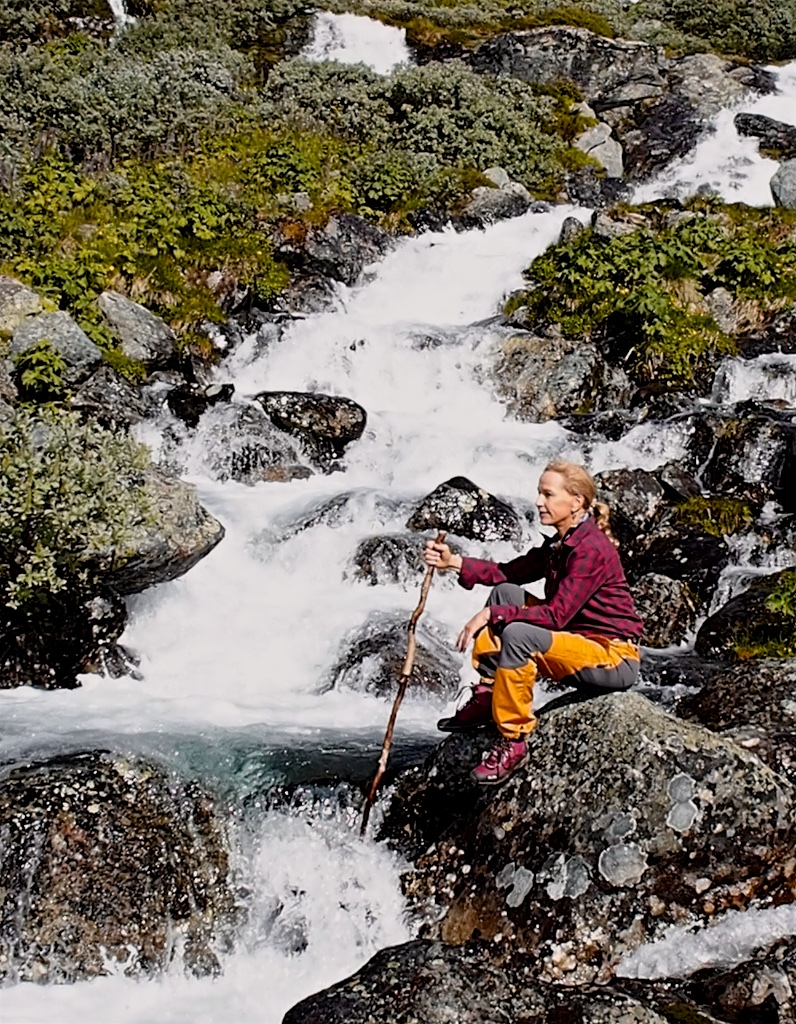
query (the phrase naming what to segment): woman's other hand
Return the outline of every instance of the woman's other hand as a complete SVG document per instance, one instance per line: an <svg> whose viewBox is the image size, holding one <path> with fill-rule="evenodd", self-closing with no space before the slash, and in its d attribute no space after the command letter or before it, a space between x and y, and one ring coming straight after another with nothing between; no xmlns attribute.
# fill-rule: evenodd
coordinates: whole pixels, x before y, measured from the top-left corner
<svg viewBox="0 0 796 1024"><path fill-rule="evenodd" d="M487 606L478 612L472 619L467 622L458 636L456 646L459 651L465 651L477 633L488 624L490 617L490 611Z"/></svg>

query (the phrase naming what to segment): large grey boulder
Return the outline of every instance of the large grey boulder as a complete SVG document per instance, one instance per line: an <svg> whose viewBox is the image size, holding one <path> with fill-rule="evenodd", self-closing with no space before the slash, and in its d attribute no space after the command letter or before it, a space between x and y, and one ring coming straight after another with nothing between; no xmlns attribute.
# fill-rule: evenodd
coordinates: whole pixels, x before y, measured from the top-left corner
<svg viewBox="0 0 796 1024"><path fill-rule="evenodd" d="M532 201L531 193L520 183L510 181L498 187L484 186L475 187L470 199L456 219L456 223L464 228L482 227L500 220L522 215L530 208Z"/></svg>
<svg viewBox="0 0 796 1024"><path fill-rule="evenodd" d="M624 375L609 368L595 345L567 339L558 331L553 329L544 334L526 333L513 335L500 344L491 371L499 396L506 400L509 412L519 420L540 422L566 415L597 411L603 408L621 406L631 390L629 382Z"/></svg>
<svg viewBox="0 0 796 1024"><path fill-rule="evenodd" d="M142 420L145 415L144 402L137 388L108 365L102 365L80 386L69 402L70 406L94 417L104 424L110 426L129 426Z"/></svg>
<svg viewBox="0 0 796 1024"><path fill-rule="evenodd" d="M11 355L18 355L27 351L42 341L49 341L53 349L58 352L65 362L73 380L81 379L87 375L89 371L103 360L101 351L72 318L69 314L63 311L43 313L22 320L14 330L10 347Z"/></svg>
<svg viewBox="0 0 796 1024"><path fill-rule="evenodd" d="M633 997L607 989L579 991L528 980L532 963L529 957L517 956L511 964L499 965L496 948L486 943L474 943L465 948L447 946L441 943L418 940L380 951L354 975L298 1003L283 1017L283 1024L454 1024L543 1024L576 1024L665 1024L666 1018Z"/></svg>
<svg viewBox="0 0 796 1024"><path fill-rule="evenodd" d="M661 95L667 86L662 69L667 64L663 48L639 42L604 38L585 29L562 26L554 26L496 36L479 45L473 59L474 68L483 72L507 74L529 82L551 85L563 79L574 82L583 92L588 103L596 109L627 104Z"/></svg>
<svg viewBox="0 0 796 1024"><path fill-rule="evenodd" d="M543 716L530 745L530 764L456 820L406 875L405 888L415 910L425 916L427 937L462 945L474 936L498 942L506 960L522 949L533 955L537 977L570 985L607 980L624 954L663 935L673 924L707 923L716 915L755 904L792 901L796 876L792 848L796 834L793 786L745 749L702 728L674 718L634 692L598 697ZM445 781L452 799L465 780L451 776ZM419 819L425 813L422 799L412 808Z"/></svg>
<svg viewBox="0 0 796 1024"><path fill-rule="evenodd" d="M41 299L37 293L15 279L4 275L0 275L0 338L11 336L16 328L27 318L41 313L43 308Z"/></svg>
<svg viewBox="0 0 796 1024"><path fill-rule="evenodd" d="M104 316L121 340L121 347L124 355L131 359L151 367L165 365L172 359L176 351L177 342L175 334L163 320L138 303L114 291L105 291L100 296L98 302Z"/></svg>
<svg viewBox="0 0 796 1024"><path fill-rule="evenodd" d="M130 976L161 973L174 960L196 975L218 972L218 939L229 935L234 915L225 839L211 797L195 785L180 784L155 763L106 752L87 751L3 769L0 778L0 877L0 977L3 981L72 982L122 969Z"/></svg>
<svg viewBox="0 0 796 1024"><path fill-rule="evenodd" d="M677 645L684 641L695 626L697 610L695 599L686 583L655 572L651 572L642 575L633 582L632 591L636 610L644 622L644 631L641 641L646 647L659 648Z"/></svg>
<svg viewBox="0 0 796 1024"><path fill-rule="evenodd" d="M366 266L381 258L393 243L388 233L352 214L336 214L330 218L324 226L311 230L297 254L307 261L307 269L316 271L325 276L349 285L354 285ZM280 247L280 252L289 255L292 250L290 244Z"/></svg>
<svg viewBox="0 0 796 1024"><path fill-rule="evenodd" d="M146 489L152 512L151 521L138 525L126 541L124 550L107 552L107 572L102 575L106 584L122 594L137 593L152 585L173 579L183 574L204 557L222 540L224 533L223 525L205 510L198 500L195 488L153 467L146 474Z"/></svg>
<svg viewBox="0 0 796 1024"><path fill-rule="evenodd" d="M775 204L786 209L796 209L796 159L790 159L781 164L779 168L770 181L770 187Z"/></svg>

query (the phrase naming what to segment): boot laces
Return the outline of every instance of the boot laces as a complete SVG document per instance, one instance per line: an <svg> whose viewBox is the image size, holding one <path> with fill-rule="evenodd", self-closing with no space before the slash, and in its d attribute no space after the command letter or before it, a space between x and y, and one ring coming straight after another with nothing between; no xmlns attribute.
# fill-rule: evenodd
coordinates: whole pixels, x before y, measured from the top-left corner
<svg viewBox="0 0 796 1024"><path fill-rule="evenodd" d="M492 748L484 753L482 757L483 763L490 767L498 767L503 757L511 752L511 747L512 741L501 734Z"/></svg>

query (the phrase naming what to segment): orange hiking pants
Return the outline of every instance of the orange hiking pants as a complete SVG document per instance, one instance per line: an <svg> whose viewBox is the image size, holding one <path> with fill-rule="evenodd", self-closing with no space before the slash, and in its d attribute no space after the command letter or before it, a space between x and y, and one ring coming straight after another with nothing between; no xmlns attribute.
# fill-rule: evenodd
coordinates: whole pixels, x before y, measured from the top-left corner
<svg viewBox="0 0 796 1024"><path fill-rule="evenodd" d="M588 636L560 631L554 632L527 622L515 621L505 625L500 638L487 626L476 636L473 647L473 665L480 672L482 684L493 684L492 707L493 718L500 732L509 739L517 739L530 733L537 725L533 712L533 687L538 675L580 688L606 692L629 689L639 674L639 647L631 641L594 635ZM488 604L524 604L525 592L514 584L499 584L492 593Z"/></svg>

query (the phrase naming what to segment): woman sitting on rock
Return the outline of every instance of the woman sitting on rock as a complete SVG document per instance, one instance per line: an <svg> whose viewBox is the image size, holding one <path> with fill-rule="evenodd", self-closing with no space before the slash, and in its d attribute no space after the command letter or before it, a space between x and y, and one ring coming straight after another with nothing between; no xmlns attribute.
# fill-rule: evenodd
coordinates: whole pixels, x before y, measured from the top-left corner
<svg viewBox="0 0 796 1024"><path fill-rule="evenodd" d="M483 610L466 623L456 643L463 652L473 640L472 663L481 676L469 700L453 717L440 720L438 729L448 732L466 731L495 720L500 736L471 774L479 784L501 784L528 760L527 738L537 724L533 712L533 688L537 674L594 693L628 689L637 679L639 667L639 640L644 625L637 615L615 543L609 531L607 506L596 503L596 485L583 466L559 460L548 465L540 478L536 503L542 526L553 526L557 533L523 555L504 564L454 555L447 544L430 541L425 547L424 561L440 570L455 570L464 589L480 584L494 587ZM540 601L525 592L520 585L545 579L545 599Z"/></svg>

